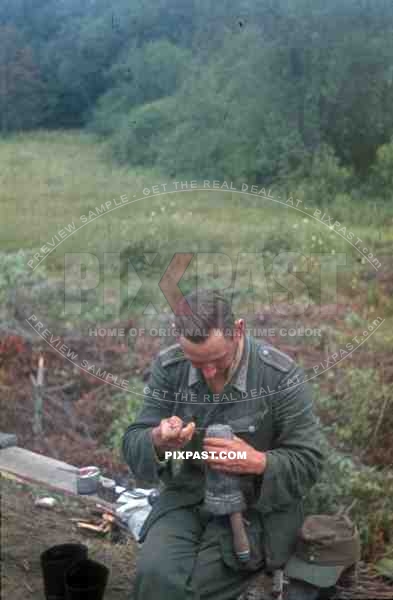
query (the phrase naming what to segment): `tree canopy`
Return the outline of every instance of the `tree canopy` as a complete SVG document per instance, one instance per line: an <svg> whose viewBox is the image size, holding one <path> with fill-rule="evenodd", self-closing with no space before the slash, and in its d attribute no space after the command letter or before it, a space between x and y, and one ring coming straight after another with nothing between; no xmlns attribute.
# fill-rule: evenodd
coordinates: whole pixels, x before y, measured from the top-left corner
<svg viewBox="0 0 393 600"><path fill-rule="evenodd" d="M2 134L34 127L58 128L85 127L109 138L115 157L132 165L155 164L172 173L241 177L257 181L311 172L315 155L332 151L336 160L363 178L375 169L379 148L390 143L393 132L393 4L384 0L262 0L224 0L219 3L208 0L116 0L109 4L100 0L6 0L0 5L0 97Z"/></svg>

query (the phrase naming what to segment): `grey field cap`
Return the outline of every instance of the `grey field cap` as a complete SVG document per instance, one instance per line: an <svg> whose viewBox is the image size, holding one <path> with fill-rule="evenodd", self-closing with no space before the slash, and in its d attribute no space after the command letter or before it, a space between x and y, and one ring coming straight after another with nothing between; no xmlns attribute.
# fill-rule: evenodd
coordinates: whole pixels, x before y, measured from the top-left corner
<svg viewBox="0 0 393 600"><path fill-rule="evenodd" d="M359 534L355 525L346 514L341 515L312 515L306 518L299 533L294 555L289 560L285 568L285 574L290 578L302 580L318 587L324 588L334 586L344 571L360 560L361 550Z"/></svg>

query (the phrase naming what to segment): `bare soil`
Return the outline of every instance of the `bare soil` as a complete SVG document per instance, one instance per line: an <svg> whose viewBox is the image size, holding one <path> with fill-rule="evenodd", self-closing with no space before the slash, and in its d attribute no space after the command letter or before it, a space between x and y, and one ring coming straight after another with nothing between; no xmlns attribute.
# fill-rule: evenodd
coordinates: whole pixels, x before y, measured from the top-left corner
<svg viewBox="0 0 393 600"><path fill-rule="evenodd" d="M99 534L81 532L70 519L75 518L91 519L94 502L88 497L73 496L56 492L44 486L25 483L18 479L7 475L1 477L1 581L2 598L12 600L44 600L43 581L40 562L40 556L43 551L54 545L72 542L82 543L88 546L89 557L102 563L110 569L110 573L104 600L124 600L130 598L135 565L135 559L138 548L133 539L125 534L121 536L118 543L113 543L110 538L110 533L103 536ZM36 497L53 496L59 501L54 508L35 507L34 502Z"/></svg>
<svg viewBox="0 0 393 600"><path fill-rule="evenodd" d="M91 519L96 503L90 498L60 493L45 486L25 482L13 476L5 474L0 477L1 505L1 590L3 598L14 600L45 600L40 559L41 553L51 546L70 542L84 543L88 548L89 557L102 563L109 568L110 572L104 600L132 600L132 588L135 571L135 564L138 548L132 537L125 532L115 536L109 533L104 535L80 531L72 519ZM367 600L373 599L393 600L393 589L363 563L359 566L359 577L357 585L351 587L339 587L331 600ZM242 596L241 600L264 599L269 597L268 592L271 588L271 578L261 572L251 584L249 592ZM58 502L54 508L43 508L35 506L36 497L53 496Z"/></svg>

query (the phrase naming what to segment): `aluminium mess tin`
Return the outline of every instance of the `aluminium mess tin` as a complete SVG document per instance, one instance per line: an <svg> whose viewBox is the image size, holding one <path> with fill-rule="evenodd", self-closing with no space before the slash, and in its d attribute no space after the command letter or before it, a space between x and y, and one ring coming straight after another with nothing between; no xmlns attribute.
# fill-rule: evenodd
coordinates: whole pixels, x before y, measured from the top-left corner
<svg viewBox="0 0 393 600"><path fill-rule="evenodd" d="M100 468L93 466L89 466L80 469L76 472L77 494L91 494L97 492L100 480Z"/></svg>

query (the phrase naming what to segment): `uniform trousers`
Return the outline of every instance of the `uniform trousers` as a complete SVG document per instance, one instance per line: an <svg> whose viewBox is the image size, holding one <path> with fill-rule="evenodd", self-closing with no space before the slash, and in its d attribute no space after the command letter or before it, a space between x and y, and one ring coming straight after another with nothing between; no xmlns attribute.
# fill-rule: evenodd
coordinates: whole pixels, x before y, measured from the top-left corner
<svg viewBox="0 0 393 600"><path fill-rule="evenodd" d="M236 600L248 587L255 573L246 570L238 561L232 549L232 534L226 517L217 517L207 513L201 503L196 505L173 510L163 515L151 525L139 551L136 567L136 572L132 600L220 600ZM318 596L319 589L299 581L292 581L285 592L285 600L315 600Z"/></svg>

